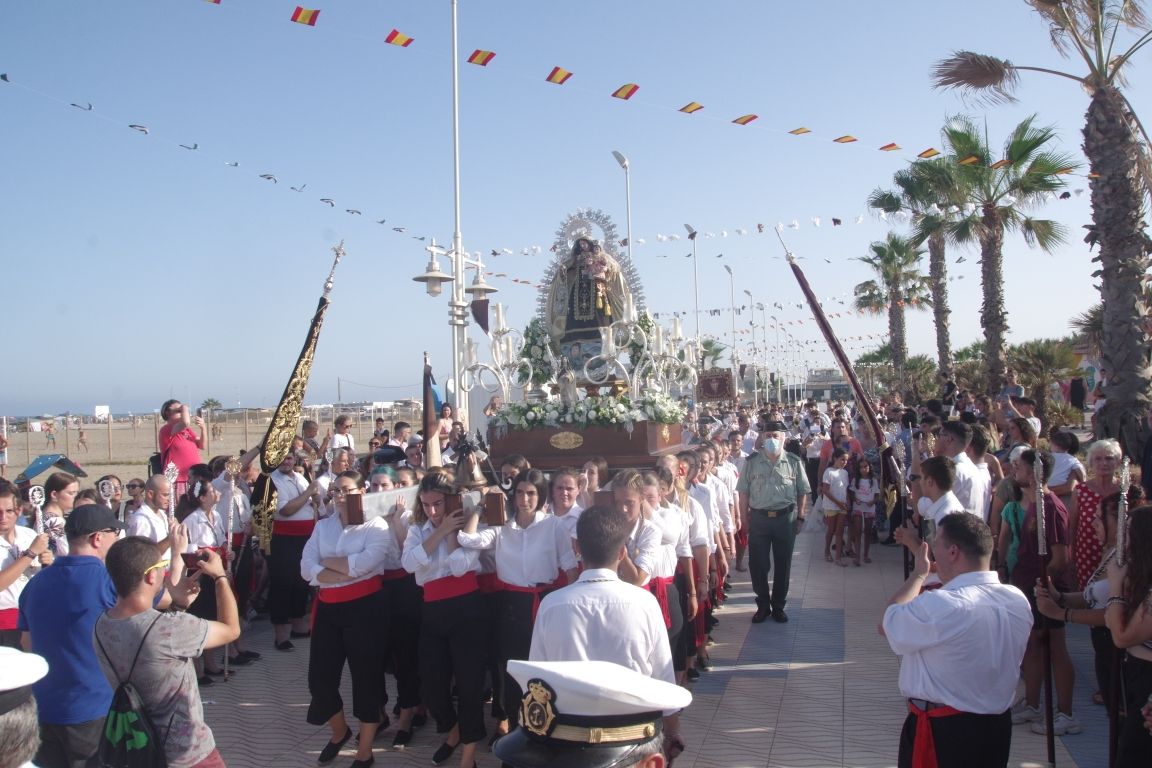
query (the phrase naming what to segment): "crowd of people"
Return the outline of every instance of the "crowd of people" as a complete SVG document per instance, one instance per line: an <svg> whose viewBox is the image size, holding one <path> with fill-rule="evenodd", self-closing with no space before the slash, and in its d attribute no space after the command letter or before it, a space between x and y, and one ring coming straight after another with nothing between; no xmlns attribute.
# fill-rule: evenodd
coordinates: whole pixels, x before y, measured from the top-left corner
<svg viewBox="0 0 1152 768"><path fill-rule="evenodd" d="M365 451L359 451L344 415L321 437L319 424L306 420L278 468L262 474L256 449L202 462L203 426L179 401L165 402L160 458L177 465L177 477L99 478L100 494L62 471L45 478L43 507L33 507L15 485L0 484L0 645L22 648L47 660L47 673L30 685L40 703L37 766L87 766L100 748L114 689L131 678L151 719L168 734L163 747L173 768L224 765L203 717L200 689L263 658L243 638L243 623L266 615L274 630L270 653L291 653L308 640L308 723L329 727L317 761L327 765L356 737L354 768L373 765L373 744L396 720L391 746L404 749L432 719L440 742L432 761L471 768L486 741L508 765L543 739L579 743L541 728L542 676L568 686L565 662L609 662L670 687L652 690L669 703L633 737L614 745L671 761L684 750L676 693L710 670L709 636L731 588L730 569L749 572L757 606L750 621L785 623L793 547L801 530L821 535L830 567L868 565L873 543L905 545L915 566L883 617L882 630L902 662L900 686L911 707L900 745L901 766L930 750L943 765L1003 765L963 756L1006 754L1014 723L1042 732L1040 642L1051 648L1056 703L1054 734L1076 734L1073 673L1062 631L1066 623L1089 623L1097 656L1098 700L1121 718L1118 765L1148 765L1152 746L1142 719L1152 687L1152 507L1142 507L1137 483L1125 499L1132 526L1125 566L1115 556L1121 446L1107 439L1092 444L1082 465L1075 433L1058 427L1045 433L1023 393L1007 392L995 400L953 395L915 408L889 397L871 415L842 402L693 410L680 451L657 457L649 467L614 467L592 455L579 466L543 473L524 455L493 457L496 476L477 480L462 460L476 451L449 405L426 438L406 423L378 423ZM269 536L253 521L256 498L274 499ZM888 445L907 469L894 479L882 454ZM444 452L443 465L426 467L425 438ZM969 665L992 658L988 679L969 675ZM351 710L340 697L345 667L351 680ZM1047 556L1038 547L1038 516L1046 532ZM885 431L878 437L869 426L874 414ZM1024 698L1014 701L1018 676L1024 681ZM1123 694L1110 681L1119 668Z"/></svg>

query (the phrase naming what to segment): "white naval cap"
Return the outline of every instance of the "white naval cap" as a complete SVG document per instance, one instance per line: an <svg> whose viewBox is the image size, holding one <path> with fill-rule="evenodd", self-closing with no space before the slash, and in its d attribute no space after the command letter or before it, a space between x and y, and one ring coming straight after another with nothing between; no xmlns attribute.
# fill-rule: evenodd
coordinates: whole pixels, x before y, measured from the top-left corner
<svg viewBox="0 0 1152 768"><path fill-rule="evenodd" d="M31 686L45 676L48 671L47 660L36 654L23 652L14 648L0 647L0 715L7 713L30 699L32 694Z"/></svg>
<svg viewBox="0 0 1152 768"><path fill-rule="evenodd" d="M663 712L685 708L693 698L685 688L653 678L617 664L601 661L537 662L510 660L506 668L524 690L520 728L499 740L495 746L496 755L506 764L521 768L615 765L632 750L650 741L661 732Z"/></svg>

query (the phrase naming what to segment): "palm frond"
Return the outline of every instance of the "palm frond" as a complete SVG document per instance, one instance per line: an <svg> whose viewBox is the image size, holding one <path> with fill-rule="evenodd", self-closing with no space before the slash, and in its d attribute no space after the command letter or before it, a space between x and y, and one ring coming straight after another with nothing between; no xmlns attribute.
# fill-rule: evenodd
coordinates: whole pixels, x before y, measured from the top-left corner
<svg viewBox="0 0 1152 768"><path fill-rule="evenodd" d="M951 57L938 61L932 71L931 77L935 88L958 90L966 97L993 104L1010 103L1016 101L1013 92L1018 82L1018 72L1008 60L968 51L956 51Z"/></svg>
<svg viewBox="0 0 1152 768"><path fill-rule="evenodd" d="M1037 246L1042 250L1049 253L1059 246L1067 242L1068 234L1068 228L1060 223L1052 220L1036 219L1029 217L1023 217L1020 221L1018 226L1027 244L1031 247Z"/></svg>
<svg viewBox="0 0 1152 768"><path fill-rule="evenodd" d="M871 208L879 210L887 213L895 213L901 211L904 206L902 197L893 191L889 190L884 190L877 188L867 197L867 205Z"/></svg>

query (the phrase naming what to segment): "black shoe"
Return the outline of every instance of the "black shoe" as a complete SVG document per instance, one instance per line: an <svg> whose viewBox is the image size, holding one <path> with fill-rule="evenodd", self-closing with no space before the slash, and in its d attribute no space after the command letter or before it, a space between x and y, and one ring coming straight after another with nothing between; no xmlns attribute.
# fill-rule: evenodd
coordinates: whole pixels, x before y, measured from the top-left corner
<svg viewBox="0 0 1152 768"><path fill-rule="evenodd" d="M417 713L413 715L412 722L412 728L414 729L424 727L427 723L427 715L422 713Z"/></svg>
<svg viewBox="0 0 1152 768"><path fill-rule="evenodd" d="M290 633L290 637L294 639L303 639L311 637L311 631L302 632L292 631Z"/></svg>
<svg viewBox="0 0 1152 768"><path fill-rule="evenodd" d="M212 678L206 675L205 675L198 678L198 682L201 688L215 684Z"/></svg>
<svg viewBox="0 0 1152 768"><path fill-rule="evenodd" d="M412 735L412 730L396 730L392 744L392 748L398 750L402 750L410 743Z"/></svg>
<svg viewBox="0 0 1152 768"><path fill-rule="evenodd" d="M392 710L392 714L398 717L400 716L401 708L398 699Z"/></svg>
<svg viewBox="0 0 1152 768"><path fill-rule="evenodd" d="M726 592L730 592L732 589L732 585L730 581L731 580L726 580L723 585Z"/></svg>
<svg viewBox="0 0 1152 768"><path fill-rule="evenodd" d="M457 745L449 745L443 742L433 755L431 760L433 765L440 765L447 761L451 757L455 750Z"/></svg>
<svg viewBox="0 0 1152 768"><path fill-rule="evenodd" d="M275 648L279 651L286 652L294 650L295 647L290 641L286 640L284 641L275 643Z"/></svg>
<svg viewBox="0 0 1152 768"><path fill-rule="evenodd" d="M772 617L775 622L780 623L786 623L789 621L788 614L782 609L772 611Z"/></svg>
<svg viewBox="0 0 1152 768"><path fill-rule="evenodd" d="M214 677L218 677L226 675L223 668L222 668L211 670L205 668L205 675ZM230 671L229 676L233 673Z"/></svg>
<svg viewBox="0 0 1152 768"><path fill-rule="evenodd" d="M254 660L246 656L240 655L229 657L228 662L230 666L242 666L251 664Z"/></svg>
<svg viewBox="0 0 1152 768"><path fill-rule="evenodd" d="M258 660L263 657L260 653L252 651L243 651L238 654L238 658L245 658L249 661L254 661Z"/></svg>
<svg viewBox="0 0 1152 768"><path fill-rule="evenodd" d="M763 623L767 619L771 612L770 610L762 608L758 608L751 620L755 624Z"/></svg>
<svg viewBox="0 0 1152 768"><path fill-rule="evenodd" d="M697 661L697 665L698 669L705 671L711 671L712 667L712 664L710 660L702 656L698 656Z"/></svg>
<svg viewBox="0 0 1152 768"><path fill-rule="evenodd" d="M326 764L332 762L338 755L340 751L348 741L352 738L353 734L350 727L344 736L337 742L333 742L329 741L322 750L318 758L318 764Z"/></svg>
<svg viewBox="0 0 1152 768"><path fill-rule="evenodd" d="M390 719L385 715L383 715L375 734L374 739L379 737L390 725ZM360 743L360 733L356 734L355 742L358 746Z"/></svg>
<svg viewBox="0 0 1152 768"><path fill-rule="evenodd" d="M689 668L691 669L686 670L686 679L690 682L697 682L700 678L700 672L693 668Z"/></svg>
<svg viewBox="0 0 1152 768"><path fill-rule="evenodd" d="M350 768L370 768L370 766L374 765L374 757L370 756L369 758L363 760L357 759L352 763Z"/></svg>

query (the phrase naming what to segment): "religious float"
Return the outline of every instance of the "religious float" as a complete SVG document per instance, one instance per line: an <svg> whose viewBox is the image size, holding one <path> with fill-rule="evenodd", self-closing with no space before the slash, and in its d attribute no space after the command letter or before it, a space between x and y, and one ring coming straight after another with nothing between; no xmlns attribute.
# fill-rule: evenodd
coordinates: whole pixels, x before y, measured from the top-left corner
<svg viewBox="0 0 1152 768"><path fill-rule="evenodd" d="M647 311L638 273L628 253L619 251L616 229L609 216L599 210L581 209L568 216L559 227L551 250L556 255L543 276L536 315L522 332L507 327L498 304L491 336L492 363L479 363L474 342L470 342L461 387L467 391L479 387L500 397L500 404L489 414L489 450L496 459L515 452L530 457L534 466L544 469L581 465L589 456L602 455L613 468L652 466L655 457L679 449L685 413L678 396L693 393L698 379L693 363L698 353L698 341L683 338L678 317L670 330L657 325Z"/></svg>

